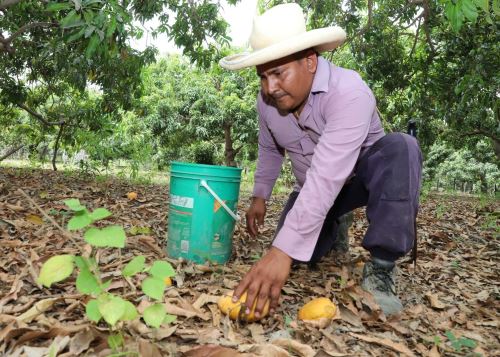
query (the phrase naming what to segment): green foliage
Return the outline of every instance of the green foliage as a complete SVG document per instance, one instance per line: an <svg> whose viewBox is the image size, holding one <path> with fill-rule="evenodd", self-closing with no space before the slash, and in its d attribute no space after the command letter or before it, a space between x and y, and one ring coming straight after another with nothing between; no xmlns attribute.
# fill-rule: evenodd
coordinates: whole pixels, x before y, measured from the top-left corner
<svg viewBox="0 0 500 357"><path fill-rule="evenodd" d="M95 247L109 247L124 248L126 238L124 229L120 226L109 226L102 229L95 228L93 227L87 230L84 235L84 238L86 242Z"/></svg>
<svg viewBox="0 0 500 357"><path fill-rule="evenodd" d="M159 327L162 323L167 315L166 312L165 306L162 304L153 304L145 309L143 314L145 322L150 326L153 327Z"/></svg>
<svg viewBox="0 0 500 357"><path fill-rule="evenodd" d="M124 268L122 272L123 276L128 277L130 277L140 272L144 269L145 265L145 257L143 256L137 256L132 259Z"/></svg>
<svg viewBox="0 0 500 357"><path fill-rule="evenodd" d="M495 155L491 150L488 144L483 141L477 144L475 150L471 151L465 148L454 151L450 145L444 142L438 143L432 146L424 163L424 180L428 182L434 182L437 187L448 187L454 190L462 189L466 186L470 187L470 191L477 193L494 194L500 178L500 169L496 160Z"/></svg>
<svg viewBox="0 0 500 357"><path fill-rule="evenodd" d="M76 265L79 271L76 280L76 287L79 293L92 296L86 305L85 309L88 319L96 323L103 319L109 326L114 327L121 321L128 321L136 319L139 315L135 306L129 301L108 291L112 281L103 281L95 256L97 253L96 248L124 248L126 237L123 227L115 225L107 226L101 229L89 226L95 222L111 216L111 212L104 208L98 208L91 212L77 199L64 200L68 208L73 211L75 215L68 223L68 230L73 229L89 228L84 233L85 241L92 246L94 255L90 257L67 255L59 255L49 258L42 266L37 282L49 288L52 284L65 280L71 275ZM146 266L144 256L136 256L122 270L123 277L129 278L145 270L151 275L142 282L144 293L154 299L161 302L167 283L166 279L175 275L175 270L168 262L160 261L153 262L151 266ZM158 327L163 323L169 323L175 320L175 317L166 314L165 308L162 304L157 303L144 313L143 318L149 326ZM108 343L112 349L116 349L123 345L123 335L119 333L108 336ZM87 224L81 224L81 217L87 217ZM74 221L74 217L80 217L80 221Z"/></svg>
<svg viewBox="0 0 500 357"><path fill-rule="evenodd" d="M464 337L457 338L453 333L453 332L448 330L445 334L449 341L450 341L451 345L455 350L457 352L461 352L464 347L468 349L474 349L477 345L477 344L474 340Z"/></svg>
<svg viewBox="0 0 500 357"><path fill-rule="evenodd" d="M255 101L258 88L258 79L252 71L232 72L222 70L216 64L207 70L196 69L181 58L172 55L149 67L144 73L145 95L142 100L141 110L150 129L153 143L164 160L178 159L183 155L185 160L203 163L217 163L217 145L224 146L224 161L226 165L234 165L236 156L245 145L254 144L256 140L258 122L256 118ZM198 143L192 143L193 136L197 138Z"/></svg>
<svg viewBox="0 0 500 357"><path fill-rule="evenodd" d="M157 300L161 300L163 296L164 291L166 287L166 285L163 279L158 278L154 277L149 277L145 279L144 279L142 283L142 290L145 294L153 299Z"/></svg>
<svg viewBox="0 0 500 357"><path fill-rule="evenodd" d="M50 258L44 263L40 272L38 280L39 283L49 288L53 283L59 282L65 279L71 275L73 271L74 267L74 256L70 255L59 255Z"/></svg>

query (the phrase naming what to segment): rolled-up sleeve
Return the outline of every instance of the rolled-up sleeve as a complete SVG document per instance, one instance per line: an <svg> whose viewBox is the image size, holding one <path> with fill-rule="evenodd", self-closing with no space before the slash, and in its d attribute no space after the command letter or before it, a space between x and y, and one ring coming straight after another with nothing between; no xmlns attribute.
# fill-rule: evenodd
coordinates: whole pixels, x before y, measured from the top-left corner
<svg viewBox="0 0 500 357"><path fill-rule="evenodd" d="M257 103L257 109L259 117L258 155L257 166L254 178L253 196L263 198L267 200L269 199L276 181L280 173L284 157L284 150L278 146L271 133L266 123L266 114L260 94Z"/></svg>
<svg viewBox="0 0 500 357"><path fill-rule="evenodd" d="M339 95L330 95L324 104L323 111L326 121L324 130L315 149L310 168L308 169L305 182L293 207L289 212L282 228L274 241L273 245L283 251L291 257L300 261L309 261L312 255L327 213L332 206L340 191L353 170L359 155L361 147L369 132L371 118L375 109L375 100L370 90L362 88L348 91Z"/></svg>

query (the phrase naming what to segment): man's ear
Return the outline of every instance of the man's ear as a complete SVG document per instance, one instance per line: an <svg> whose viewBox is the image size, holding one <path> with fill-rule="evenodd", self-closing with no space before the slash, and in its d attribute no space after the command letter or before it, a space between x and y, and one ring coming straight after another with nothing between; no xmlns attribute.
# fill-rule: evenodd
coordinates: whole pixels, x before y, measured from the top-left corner
<svg viewBox="0 0 500 357"><path fill-rule="evenodd" d="M316 73L318 61L318 57L317 53L313 50L312 49L308 51L305 58L307 66L308 71L313 74Z"/></svg>

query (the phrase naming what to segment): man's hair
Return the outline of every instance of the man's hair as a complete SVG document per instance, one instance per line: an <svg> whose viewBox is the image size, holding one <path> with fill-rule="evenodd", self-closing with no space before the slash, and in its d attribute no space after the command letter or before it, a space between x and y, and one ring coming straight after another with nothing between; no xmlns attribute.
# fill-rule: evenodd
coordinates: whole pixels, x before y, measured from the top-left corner
<svg viewBox="0 0 500 357"><path fill-rule="evenodd" d="M303 59L308 56L312 53L316 54L316 56L319 56L319 53L313 48L310 48L303 50L295 53L295 54L292 55L294 59L298 61Z"/></svg>

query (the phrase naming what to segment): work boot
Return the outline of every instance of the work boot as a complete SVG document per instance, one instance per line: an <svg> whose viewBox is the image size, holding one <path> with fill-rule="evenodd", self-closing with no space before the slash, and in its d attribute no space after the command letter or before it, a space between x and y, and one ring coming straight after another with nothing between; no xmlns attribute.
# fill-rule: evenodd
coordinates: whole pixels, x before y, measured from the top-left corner
<svg viewBox="0 0 500 357"><path fill-rule="evenodd" d="M366 263L363 270L362 288L372 294L376 302L381 308L386 316L388 316L400 312L403 308L403 306L396 294L395 279L396 268L394 262L380 259L372 257L371 261Z"/></svg>
<svg viewBox="0 0 500 357"><path fill-rule="evenodd" d="M349 249L349 237L348 232L351 225L353 221L353 212L351 211L337 218L336 222L338 226L336 238L332 248L333 252L344 254L348 253Z"/></svg>

